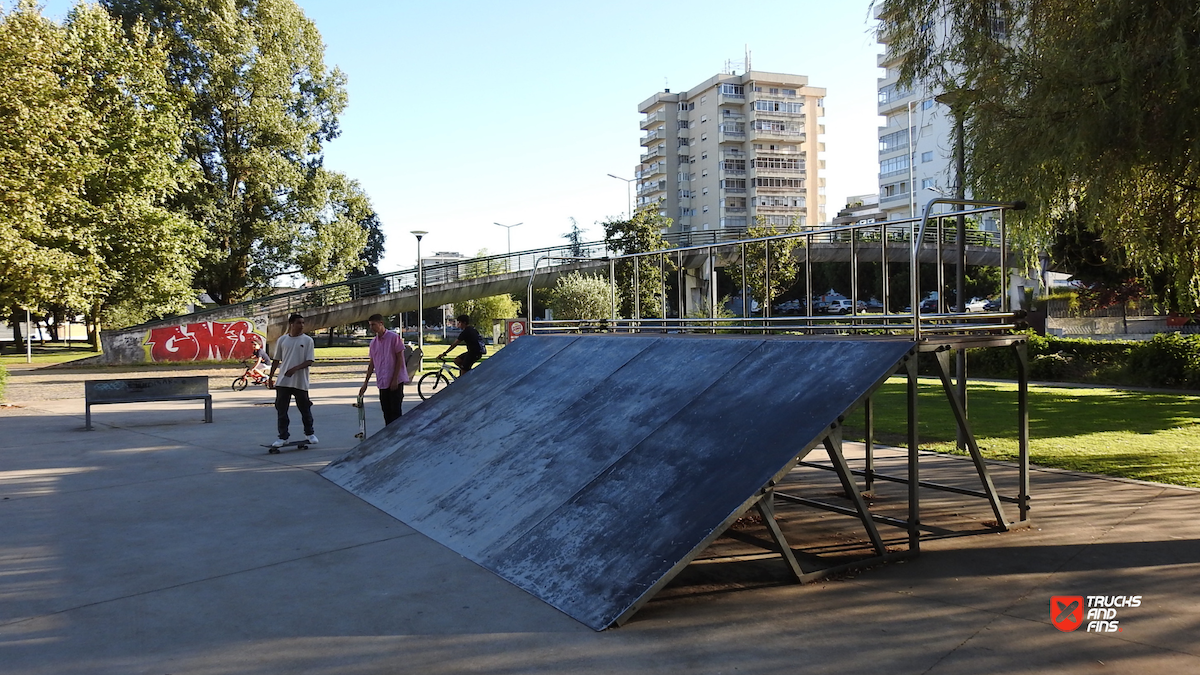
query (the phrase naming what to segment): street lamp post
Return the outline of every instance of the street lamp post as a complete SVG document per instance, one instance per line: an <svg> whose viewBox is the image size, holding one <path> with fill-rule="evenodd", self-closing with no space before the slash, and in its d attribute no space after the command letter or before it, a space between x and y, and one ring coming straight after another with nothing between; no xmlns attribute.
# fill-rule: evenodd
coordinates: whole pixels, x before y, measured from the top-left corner
<svg viewBox="0 0 1200 675"><path fill-rule="evenodd" d="M418 300L417 333L418 349L423 350L423 262L421 254L421 241L424 235L429 233L426 231L416 230L410 232L417 238L417 249L418 259L417 280Z"/></svg>
<svg viewBox="0 0 1200 675"><path fill-rule="evenodd" d="M611 174L606 174L609 176L627 183L627 187L628 213L627 217L632 220L633 216L633 206L631 188L632 183L636 181L636 177L632 179L627 179Z"/></svg>
<svg viewBox="0 0 1200 675"><path fill-rule="evenodd" d="M519 223L511 225L506 225L498 223L493 223L499 226L506 228L507 233L508 253L511 256L511 229L515 227L523 224L524 223Z"/></svg>

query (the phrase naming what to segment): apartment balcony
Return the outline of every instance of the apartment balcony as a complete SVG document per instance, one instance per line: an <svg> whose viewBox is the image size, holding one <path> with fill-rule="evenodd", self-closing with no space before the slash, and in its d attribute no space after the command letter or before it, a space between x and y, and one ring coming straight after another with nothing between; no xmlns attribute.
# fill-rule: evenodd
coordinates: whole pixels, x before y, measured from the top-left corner
<svg viewBox="0 0 1200 675"><path fill-rule="evenodd" d="M783 156L792 157L799 155L802 156L806 154L805 150L802 146L798 146L793 150L781 148L771 149L766 148L753 151L756 157Z"/></svg>
<svg viewBox="0 0 1200 675"><path fill-rule="evenodd" d="M660 110L648 115L641 121L641 129L646 130L666 121L666 115L664 110Z"/></svg>
<svg viewBox="0 0 1200 675"><path fill-rule="evenodd" d="M641 138L640 145L644 146L648 146L660 140L664 140L666 137L666 132L662 129L658 129L651 132Z"/></svg>
<svg viewBox="0 0 1200 675"><path fill-rule="evenodd" d="M746 177L746 169L731 169L721 168L718 170L719 178L742 178Z"/></svg>
<svg viewBox="0 0 1200 675"><path fill-rule="evenodd" d="M746 98L744 94L740 95L736 94L719 93L718 96L718 105L741 105L746 102Z"/></svg>
<svg viewBox="0 0 1200 675"><path fill-rule="evenodd" d="M746 194L747 190L746 188L734 188L728 187L726 188L721 188L724 194L731 195L742 195Z"/></svg>
<svg viewBox="0 0 1200 675"><path fill-rule="evenodd" d="M659 181L652 181L638 185L637 194L640 197L646 197L659 192L666 192L666 180L661 180Z"/></svg>
<svg viewBox="0 0 1200 675"><path fill-rule="evenodd" d="M666 153L665 144L660 144L649 149L648 152L640 156L641 163L648 163L653 159L657 157L665 157Z"/></svg>
<svg viewBox="0 0 1200 675"><path fill-rule="evenodd" d="M785 205L757 205L755 208L756 212L763 213L779 214L784 213L798 213L803 211L805 207L800 207Z"/></svg>
<svg viewBox="0 0 1200 675"><path fill-rule="evenodd" d="M658 175L666 173L666 161L655 162L641 172L641 177L648 179Z"/></svg>
<svg viewBox="0 0 1200 675"><path fill-rule="evenodd" d="M752 131L753 136L753 140L777 140L799 144L804 143L806 139L806 135L804 132L787 130L782 131L776 130L765 130L757 129Z"/></svg>
<svg viewBox="0 0 1200 675"><path fill-rule="evenodd" d="M802 178L806 177L806 170L801 168L752 167L751 167L750 166L748 178L752 179L759 176L769 176L795 178Z"/></svg>
<svg viewBox="0 0 1200 675"><path fill-rule="evenodd" d="M902 192L886 196L880 195L879 205L901 202L904 203L909 203L910 194L907 192Z"/></svg>
<svg viewBox="0 0 1200 675"><path fill-rule="evenodd" d="M742 131L732 131L718 130L718 143L734 142L739 143L745 142L747 138L746 132Z"/></svg>
<svg viewBox="0 0 1200 675"><path fill-rule="evenodd" d="M725 207L723 212L727 215L744 215L748 212L746 207Z"/></svg>

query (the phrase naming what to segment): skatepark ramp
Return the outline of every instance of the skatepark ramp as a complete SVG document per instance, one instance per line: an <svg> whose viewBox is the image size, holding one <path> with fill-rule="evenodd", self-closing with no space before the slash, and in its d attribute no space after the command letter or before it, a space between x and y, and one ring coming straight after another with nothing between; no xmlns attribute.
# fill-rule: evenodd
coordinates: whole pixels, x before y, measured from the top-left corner
<svg viewBox="0 0 1200 675"><path fill-rule="evenodd" d="M519 339L460 380L323 469L323 476L410 526L598 631L626 620L749 508L765 509L774 484L816 447L825 447L835 465L846 468L840 452L840 421L915 353L913 341L892 339L813 339L766 336L608 335L529 336ZM862 518L880 554L884 554L870 517ZM786 545L782 552L800 577Z"/></svg>

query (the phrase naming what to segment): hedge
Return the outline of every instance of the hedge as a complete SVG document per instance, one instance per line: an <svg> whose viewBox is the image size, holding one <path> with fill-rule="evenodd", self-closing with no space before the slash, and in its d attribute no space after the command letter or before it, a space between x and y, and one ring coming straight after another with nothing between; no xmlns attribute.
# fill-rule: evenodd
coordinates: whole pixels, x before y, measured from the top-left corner
<svg viewBox="0 0 1200 675"><path fill-rule="evenodd" d="M1200 389L1200 335L1183 335L1176 333L1162 333L1147 341L1104 341L1040 336L1030 332L1029 338L1030 380L1192 389ZM968 351L968 371L971 376L1009 378L1016 378L1016 361L1007 349L973 349Z"/></svg>

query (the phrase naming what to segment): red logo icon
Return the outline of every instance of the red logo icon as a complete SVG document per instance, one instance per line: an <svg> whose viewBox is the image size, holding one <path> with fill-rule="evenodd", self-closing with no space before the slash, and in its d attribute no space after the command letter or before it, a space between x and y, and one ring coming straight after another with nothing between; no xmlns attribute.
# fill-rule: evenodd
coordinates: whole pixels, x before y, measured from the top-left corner
<svg viewBox="0 0 1200 675"><path fill-rule="evenodd" d="M1084 611L1084 598L1080 596L1052 596L1050 603L1050 615L1053 625L1061 631L1068 632L1076 630L1083 623Z"/></svg>

